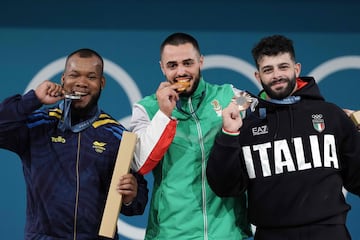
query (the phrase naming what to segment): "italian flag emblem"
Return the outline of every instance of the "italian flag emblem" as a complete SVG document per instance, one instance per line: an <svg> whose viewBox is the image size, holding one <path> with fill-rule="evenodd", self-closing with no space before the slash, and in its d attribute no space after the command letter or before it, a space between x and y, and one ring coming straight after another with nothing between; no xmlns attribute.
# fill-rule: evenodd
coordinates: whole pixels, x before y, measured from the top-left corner
<svg viewBox="0 0 360 240"><path fill-rule="evenodd" d="M316 131L321 132L325 129L325 125L323 117L322 119L322 114L313 114L312 117L313 119L312 120L313 126Z"/></svg>

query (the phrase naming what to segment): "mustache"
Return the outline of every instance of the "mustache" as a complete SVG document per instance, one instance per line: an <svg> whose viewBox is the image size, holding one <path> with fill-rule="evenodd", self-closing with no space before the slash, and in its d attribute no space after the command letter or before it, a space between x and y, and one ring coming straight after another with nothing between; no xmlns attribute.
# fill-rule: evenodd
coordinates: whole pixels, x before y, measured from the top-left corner
<svg viewBox="0 0 360 240"><path fill-rule="evenodd" d="M279 78L281 79L277 79L271 82L270 85L271 86L272 86L278 83L283 82L289 82L291 81L287 78Z"/></svg>

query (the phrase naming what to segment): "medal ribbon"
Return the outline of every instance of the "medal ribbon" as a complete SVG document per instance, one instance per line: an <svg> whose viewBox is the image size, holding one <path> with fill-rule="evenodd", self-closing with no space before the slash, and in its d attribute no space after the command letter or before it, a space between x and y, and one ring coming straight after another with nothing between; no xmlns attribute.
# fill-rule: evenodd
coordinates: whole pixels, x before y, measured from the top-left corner
<svg viewBox="0 0 360 240"><path fill-rule="evenodd" d="M77 133L85 129L91 125L99 116L100 114L100 110L98 106L96 106L96 114L92 117L89 119L74 125L75 126L71 126L71 107L72 99L65 98L64 102L60 103L59 107L62 111L62 118L59 122L58 124L58 128L62 131L70 130L75 133Z"/></svg>

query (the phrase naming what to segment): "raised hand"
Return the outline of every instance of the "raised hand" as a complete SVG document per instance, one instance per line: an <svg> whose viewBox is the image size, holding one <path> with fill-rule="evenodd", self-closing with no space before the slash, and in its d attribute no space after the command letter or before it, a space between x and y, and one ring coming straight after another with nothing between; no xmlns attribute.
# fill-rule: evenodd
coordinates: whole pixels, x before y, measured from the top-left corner
<svg viewBox="0 0 360 240"><path fill-rule="evenodd" d="M168 82L162 82L159 86L156 92L156 95L160 110L166 115L169 117L171 117L172 112L176 105L176 102L179 98L178 94L176 90L178 86L174 85L172 85Z"/></svg>
<svg viewBox="0 0 360 240"><path fill-rule="evenodd" d="M63 93L63 89L61 85L55 83L48 80L45 80L35 89L35 93L40 102L44 104L53 104L60 100L64 98Z"/></svg>

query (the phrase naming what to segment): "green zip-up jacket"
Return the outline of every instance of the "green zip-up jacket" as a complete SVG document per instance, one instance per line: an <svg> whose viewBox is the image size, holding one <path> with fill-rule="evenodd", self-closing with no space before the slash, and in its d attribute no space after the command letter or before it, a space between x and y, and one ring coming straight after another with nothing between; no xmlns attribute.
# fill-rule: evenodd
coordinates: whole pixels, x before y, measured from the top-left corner
<svg viewBox="0 0 360 240"><path fill-rule="evenodd" d="M208 240L233 240L245 239L251 232L247 220L245 195L240 198L220 198L211 190L207 182L205 172L208 157L216 136L222 126L221 110L228 105L234 95L234 90L231 85L216 85L210 84L201 79L197 89L191 97L180 99L172 114L172 120L165 116L159 109L155 95L148 96L134 105L132 120L130 129L137 133L139 138L136 148L133 167L143 174L153 170L154 180L148 224L145 239L152 240L171 240L175 239Z"/></svg>

